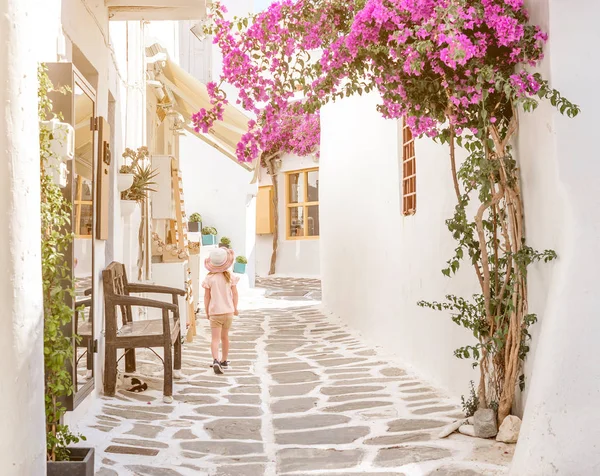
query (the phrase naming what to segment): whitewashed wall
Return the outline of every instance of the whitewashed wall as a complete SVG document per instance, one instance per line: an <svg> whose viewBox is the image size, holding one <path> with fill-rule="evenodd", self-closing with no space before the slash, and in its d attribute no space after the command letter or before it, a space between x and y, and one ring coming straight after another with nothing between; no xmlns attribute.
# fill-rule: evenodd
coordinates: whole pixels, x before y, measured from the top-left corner
<svg viewBox="0 0 600 476"><path fill-rule="evenodd" d="M442 300L446 294L452 293L469 297L478 288L467 267L452 279L445 278L440 271L454 250L454 243L443 222L452 215L456 199L452 186L447 149L427 140L418 140L416 144L417 210L415 216L403 217L401 207L401 157L399 153L397 121L383 120L375 109L376 101L373 97L348 99L325 108L322 112L322 132L320 169L321 241L321 274L323 283L324 305L328 311L343 318L352 326L434 382L456 395L467 394L469 380L477 380L469 362L456 359L453 355L454 348L474 342L472 335L453 323L448 315L418 308L418 300Z"/></svg>
<svg viewBox="0 0 600 476"><path fill-rule="evenodd" d="M600 394L600 348L597 343L600 327L597 302L600 236L600 198L597 181L600 176L600 155L597 146L600 104L596 80L599 70L596 51L600 43L600 32L595 24L600 12L599 3L577 0L566 3L556 0L527 1L534 22L541 24L550 36L542 72L563 95L581 106L581 115L574 119L564 118L549 106L542 106L533 116L522 115L518 150L522 166L527 235L530 244L538 249L554 248L560 258L552 265L537 265L531 270L529 279L530 309L540 315L541 321L534 329L534 350L528 364L531 374L522 430L511 473L517 476L560 474L594 475L600 471L600 453L596 447L600 437L600 412L597 406Z"/></svg>
<svg viewBox="0 0 600 476"><path fill-rule="evenodd" d="M247 273L253 286L254 281L255 243L255 207L256 185L250 185L253 174L191 134L180 137L180 161L182 172L187 217L196 212L201 213L203 220L203 226L212 226L217 229L219 239L225 235L231 239L233 248L237 255L245 255L248 260Z"/></svg>
<svg viewBox="0 0 600 476"><path fill-rule="evenodd" d="M319 163L314 161L311 157L301 157L290 155L282 156L282 166L278 174L279 196L279 244L277 256L276 275L281 276L304 277L318 277L320 273L320 240L286 240L286 208L285 185L285 172L318 167ZM269 271L272 252L273 235L257 235L256 240L256 268L258 276L267 276ZM262 168L260 172L260 185L272 185L271 177L266 173L266 169Z"/></svg>

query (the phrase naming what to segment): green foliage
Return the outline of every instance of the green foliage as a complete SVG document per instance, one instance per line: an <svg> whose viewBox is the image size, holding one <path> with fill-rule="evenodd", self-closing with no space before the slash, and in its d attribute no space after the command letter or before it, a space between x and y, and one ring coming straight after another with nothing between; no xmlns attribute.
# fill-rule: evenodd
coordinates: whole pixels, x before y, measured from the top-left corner
<svg viewBox="0 0 600 476"><path fill-rule="evenodd" d="M479 406L479 399L475 390L474 383L473 381L470 381L470 395L468 399L463 396L461 396L462 407L466 417L468 418L474 415L477 410Z"/></svg>
<svg viewBox="0 0 600 476"><path fill-rule="evenodd" d="M212 227L203 227L201 232L203 236L204 235L217 235L217 231L216 228Z"/></svg>
<svg viewBox="0 0 600 476"><path fill-rule="evenodd" d="M228 246L231 244L231 240L227 237L222 237L220 241L221 244Z"/></svg>
<svg viewBox="0 0 600 476"><path fill-rule="evenodd" d="M54 183L51 176L47 173L53 154L50 148L53 134L42 126L40 130L41 204L42 260L42 271L44 302L44 352L45 374L45 401L47 436L47 456L49 460L69 460L68 446L85 438L80 435L74 435L66 425L62 424L62 418L66 410L60 399L73 394L73 383L71 373L67 371L67 364L73 360L73 340L64 334L63 327L70 323L73 317L73 310L67 303L75 298L74 288L66 253L73 239L71 228L71 204L64 196L59 186ZM55 117L52 112L52 103L47 94L54 89L43 65L38 68L39 88L38 92L39 104L38 111L39 119L43 121Z"/></svg>
<svg viewBox="0 0 600 476"><path fill-rule="evenodd" d="M124 158L128 158L132 161L130 165L123 165L120 170L121 173L129 173L134 175L131 187L127 190L121 193L121 200L132 200L141 203L148 199L148 193L157 191L151 187L157 183L152 180L158 175L158 171L152 168L148 160L149 154L147 147L141 147L137 151L127 148L123 155Z"/></svg>
<svg viewBox="0 0 600 476"><path fill-rule="evenodd" d="M237 256L235 262L241 264L247 264L247 258L243 256Z"/></svg>
<svg viewBox="0 0 600 476"><path fill-rule="evenodd" d="M548 263L558 257L553 250L536 251L525 243L518 165L508 141L518 126L513 107L505 108L497 105L496 116L499 122L492 124L484 107L480 117L480 129L477 134L467 134L455 138L451 129L440 135L437 141L464 148L469 153L456 175L458 200L453 217L445 222L456 243L455 251L442 272L447 277L455 276L464 260L474 267L483 293L474 295L470 300L448 294L444 303L420 301L419 306L440 311L449 311L452 321L470 331L478 343L457 348L453 354L459 359L474 359L473 366L484 366L481 371L486 374L487 383L480 396L486 396L486 402L479 403L498 407L506 386L515 385L517 381L505 381L506 362L515 354L507 346L517 346L519 370L529 350L530 328L537 320L537 315L526 313L526 283L528 266L539 262ZM580 110L538 77L541 84L539 96L547 99L563 113L573 118ZM515 93L506 84L497 84L515 104L520 103L527 111L537 108L537 101L531 98L517 99ZM522 391L525 385L524 374L519 374L518 384Z"/></svg>
<svg viewBox="0 0 600 476"><path fill-rule="evenodd" d="M200 214L198 213L194 213L190 216L189 221L194 223L198 223L202 222L202 218Z"/></svg>

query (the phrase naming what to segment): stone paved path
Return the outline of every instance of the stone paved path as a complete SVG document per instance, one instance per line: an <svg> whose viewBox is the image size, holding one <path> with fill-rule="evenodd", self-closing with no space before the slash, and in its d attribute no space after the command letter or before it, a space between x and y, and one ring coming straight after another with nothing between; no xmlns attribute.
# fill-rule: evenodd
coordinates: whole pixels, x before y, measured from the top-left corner
<svg viewBox="0 0 600 476"><path fill-rule="evenodd" d="M363 476L420 475L472 476L504 474L512 455L512 446L456 435L444 440L435 439L440 427L460 416L458 405L364 344L360 337L319 311L318 302L297 302L318 291L318 282L279 280L261 281L262 286L277 293L269 298L255 292L244 298L242 316L235 322L232 337L232 369L223 376L216 376L208 366L210 361L206 321L200 320L205 332L184 348L184 378L175 385L175 405L164 405L161 399L161 372L159 362L148 352L139 352L139 372L151 387L141 395L120 391L116 398L99 398L79 428L97 450L97 476L131 475L152 476L216 475L223 476L323 475L336 476L359 474Z"/></svg>

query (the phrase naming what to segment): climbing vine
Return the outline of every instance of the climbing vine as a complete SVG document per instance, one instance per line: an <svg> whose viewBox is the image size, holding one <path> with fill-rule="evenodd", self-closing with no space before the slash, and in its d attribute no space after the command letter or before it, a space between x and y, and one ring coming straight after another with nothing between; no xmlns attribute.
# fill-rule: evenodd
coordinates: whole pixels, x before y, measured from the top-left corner
<svg viewBox="0 0 600 476"><path fill-rule="evenodd" d="M64 327L72 322L73 311L68 302L75 299L74 288L71 277L71 271L66 256L73 239L71 228L71 205L53 179L51 173L56 164L55 160L56 156L50 145L55 138L49 128L42 125L40 129L40 177L41 193L42 271L44 302L44 353L45 375L45 404L47 439L47 457L49 461L69 460L68 446L85 438L80 435L74 435L67 426L61 422L66 410L62 399L73 394L73 382L71 373L67 369L73 358L73 339L64 333ZM38 68L38 114L41 122L57 117L52 111L52 102L47 94L54 89L43 65Z"/></svg>
<svg viewBox="0 0 600 476"><path fill-rule="evenodd" d="M444 303L420 301L421 306L450 312L454 322L472 331L476 341L455 351L458 358L473 358L481 373L476 397L478 406L496 408L500 422L511 412L517 385L524 386L522 364L529 348L529 327L538 319L528 311L527 268L531 263L556 259L553 250L537 251L527 245L518 157L513 154L512 143L517 132L519 112L531 112L541 100L548 101L562 113L572 118L580 111L538 74L528 71L542 60L547 36L538 26L531 24L522 0L279 0L257 16L226 22L219 4L214 4L212 32L224 55L224 77L240 90L241 106L258 114L259 122L252 127L268 128L271 122L280 123L280 112L290 110L307 115L317 112L323 105L349 96L377 93L381 100L377 108L385 118L403 120L416 136L428 136L449 148L451 178L457 199L454 215L446 223L458 246L443 273L450 278L465 261L472 267L481 291L470 299L449 295ZM226 96L218 85L212 85L213 109L199 111L195 122L204 129L220 118ZM240 143L240 160L251 160L264 149L259 137ZM456 149L466 151L466 158L459 163Z"/></svg>

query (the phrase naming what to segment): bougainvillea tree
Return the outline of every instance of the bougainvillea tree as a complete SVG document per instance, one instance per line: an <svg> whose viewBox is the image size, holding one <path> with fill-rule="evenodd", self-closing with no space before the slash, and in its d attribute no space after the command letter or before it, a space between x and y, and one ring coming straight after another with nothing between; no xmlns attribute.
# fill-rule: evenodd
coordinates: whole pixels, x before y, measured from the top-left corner
<svg viewBox="0 0 600 476"><path fill-rule="evenodd" d="M477 341L454 352L460 358L474 358L481 375L477 395L479 406L497 409L499 422L511 411L517 385L524 385L522 363L528 351L529 327L537 318L527 310L527 266L535 261L555 259L554 251L537 252L525 244L524 213L517 157L512 154L511 142L518 129L518 113L535 109L539 100L548 100L571 118L580 110L551 88L540 75L529 71L542 59L547 35L537 26L531 24L522 0L281 0L254 17L226 22L217 3L213 15L213 33L224 55L224 80L238 88L242 107L258 112L256 127L269 129L271 121L292 110L300 115L314 113L327 103L355 94L377 93L381 100L378 109L385 118L405 120L415 136L427 136L448 145L451 175L457 199L455 214L446 223L457 243L456 252L442 272L448 276L456 273L464 259L472 266L481 290L470 299L448 295L445 302L420 302L421 306L450 311L453 321L471 330ZM265 150L260 135L248 136L237 152L242 160L251 160ZM214 111L205 111L197 116L197 124L207 127L217 118L226 98L219 87L214 87ZM465 149L468 157L457 166L456 147ZM293 102L299 89L304 100Z"/></svg>

